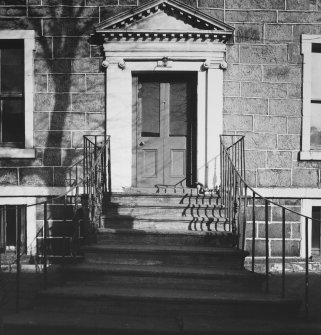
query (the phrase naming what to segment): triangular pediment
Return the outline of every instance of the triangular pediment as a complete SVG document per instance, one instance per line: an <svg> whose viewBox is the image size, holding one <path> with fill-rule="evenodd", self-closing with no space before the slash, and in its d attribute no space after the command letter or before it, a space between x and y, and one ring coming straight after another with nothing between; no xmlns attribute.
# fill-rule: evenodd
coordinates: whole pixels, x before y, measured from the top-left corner
<svg viewBox="0 0 321 335"><path fill-rule="evenodd" d="M100 23L96 28L96 33L106 38L166 38L171 37L211 39L218 39L225 42L233 33L234 28L192 7L175 0L154 0L130 10L117 15Z"/></svg>

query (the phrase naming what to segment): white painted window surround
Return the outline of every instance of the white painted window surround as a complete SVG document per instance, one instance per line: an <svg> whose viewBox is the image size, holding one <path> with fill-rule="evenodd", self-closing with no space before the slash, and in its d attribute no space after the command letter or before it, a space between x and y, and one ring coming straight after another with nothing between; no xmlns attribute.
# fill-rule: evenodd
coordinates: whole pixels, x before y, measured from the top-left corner
<svg viewBox="0 0 321 335"><path fill-rule="evenodd" d="M33 97L34 87L34 66L33 55L35 48L35 34L34 30L0 30L0 40L18 40L16 39L24 40L24 93L25 99L24 103L25 111L25 148L18 148L0 147L0 158L35 158L35 152L33 140L33 121L34 101Z"/></svg>
<svg viewBox="0 0 321 335"><path fill-rule="evenodd" d="M314 83L313 72L312 70L315 70L315 64L313 64L313 60L317 59L313 57L312 48L312 44L321 44L321 35L309 35L303 34L301 37L301 52L303 56L303 101L302 134L302 145L300 155L300 160L321 160L321 146L319 150L316 148L311 149L310 137L312 117L312 112L315 105L310 102L313 98L313 94L312 83Z"/></svg>

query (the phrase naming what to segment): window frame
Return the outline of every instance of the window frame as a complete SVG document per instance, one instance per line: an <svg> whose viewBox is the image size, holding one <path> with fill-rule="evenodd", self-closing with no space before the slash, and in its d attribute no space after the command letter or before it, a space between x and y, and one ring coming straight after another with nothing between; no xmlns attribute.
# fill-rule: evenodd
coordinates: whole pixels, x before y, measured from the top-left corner
<svg viewBox="0 0 321 335"><path fill-rule="evenodd" d="M0 158L35 158L35 154L33 134L33 123L34 101L33 97L34 89L34 59L33 55L35 48L35 30L0 30L0 40L15 40L19 39L24 41L24 97L25 127L25 139L24 148L5 147L5 146L0 147Z"/></svg>
<svg viewBox="0 0 321 335"><path fill-rule="evenodd" d="M321 35L312 35L302 34L301 39L301 53L303 56L303 95L302 118L302 144L300 154L300 160L321 160L321 150L312 150L310 140L311 114L311 72L313 64L312 63L312 43L321 44Z"/></svg>

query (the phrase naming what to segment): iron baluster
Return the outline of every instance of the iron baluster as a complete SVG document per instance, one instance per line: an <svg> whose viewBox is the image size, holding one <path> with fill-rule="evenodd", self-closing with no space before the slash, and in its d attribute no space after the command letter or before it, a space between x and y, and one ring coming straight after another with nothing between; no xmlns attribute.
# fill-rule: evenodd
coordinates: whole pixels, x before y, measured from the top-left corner
<svg viewBox="0 0 321 335"><path fill-rule="evenodd" d="M268 204L269 206L268 200L265 200L265 254L266 252L265 259L265 264L266 270L265 268L266 283L265 290L267 294L269 291L269 244L268 223Z"/></svg>
<svg viewBox="0 0 321 335"><path fill-rule="evenodd" d="M282 296L284 299L285 295L285 208L282 208Z"/></svg>
<svg viewBox="0 0 321 335"><path fill-rule="evenodd" d="M16 268L17 266L16 273L16 312L18 313L20 309L20 303L19 305L20 299L20 289L21 269L21 223L19 219L19 212L18 214L19 207L15 205L15 211L16 227L17 231L16 236ZM20 217L21 219L21 214Z"/></svg>

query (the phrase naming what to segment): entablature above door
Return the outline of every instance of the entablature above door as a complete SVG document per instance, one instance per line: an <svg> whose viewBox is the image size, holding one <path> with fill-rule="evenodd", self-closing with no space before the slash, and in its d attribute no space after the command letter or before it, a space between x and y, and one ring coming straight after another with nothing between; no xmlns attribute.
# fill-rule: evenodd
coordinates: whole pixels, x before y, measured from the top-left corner
<svg viewBox="0 0 321 335"><path fill-rule="evenodd" d="M93 36L102 42L115 41L168 42L206 42L225 43L230 39L233 34L234 28L231 26L204 13L190 6L175 0L154 0L130 10L117 15L102 22L96 26L95 34Z"/></svg>

